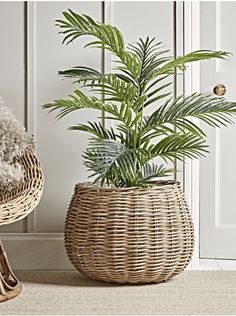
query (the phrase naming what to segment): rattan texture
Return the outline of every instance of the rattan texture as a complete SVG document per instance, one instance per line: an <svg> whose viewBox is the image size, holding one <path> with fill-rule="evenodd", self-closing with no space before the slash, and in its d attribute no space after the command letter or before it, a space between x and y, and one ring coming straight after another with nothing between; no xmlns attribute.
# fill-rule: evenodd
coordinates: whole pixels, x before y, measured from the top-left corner
<svg viewBox="0 0 236 316"><path fill-rule="evenodd" d="M65 244L67 255L76 269L94 279L110 282L139 284L148 283L155 283L165 281L182 272L188 264L192 256L194 244L194 231L190 213L180 184L172 181L159 181L151 188L97 188L90 185L77 184L68 210L65 225Z"/></svg>
<svg viewBox="0 0 236 316"><path fill-rule="evenodd" d="M42 195L44 179L42 170L41 165L34 152L32 149L27 149L24 153L18 160L24 171L24 179L19 184L16 188L10 191L0 192L0 225L10 224L17 221L22 219L28 215L32 211L33 211L38 204Z"/></svg>

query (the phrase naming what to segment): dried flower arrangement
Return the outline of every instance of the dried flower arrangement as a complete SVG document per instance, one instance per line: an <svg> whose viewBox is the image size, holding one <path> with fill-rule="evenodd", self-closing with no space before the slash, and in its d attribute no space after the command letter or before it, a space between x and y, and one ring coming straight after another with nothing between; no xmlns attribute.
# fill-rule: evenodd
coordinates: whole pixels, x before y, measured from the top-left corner
<svg viewBox="0 0 236 316"><path fill-rule="evenodd" d="M0 102L0 191L6 190L10 190L17 185L18 182L22 180L24 174L21 166L17 163L16 159L22 155L26 148L32 146L32 139L26 131L24 126L18 121L16 119L8 107L4 105L3 99L1 97Z"/></svg>

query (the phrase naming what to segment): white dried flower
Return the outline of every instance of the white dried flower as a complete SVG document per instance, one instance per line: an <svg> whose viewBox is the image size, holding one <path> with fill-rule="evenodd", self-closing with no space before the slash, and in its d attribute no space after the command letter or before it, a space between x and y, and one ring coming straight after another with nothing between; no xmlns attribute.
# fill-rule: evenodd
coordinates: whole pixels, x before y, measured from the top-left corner
<svg viewBox="0 0 236 316"><path fill-rule="evenodd" d="M12 164L8 164L8 163L4 161L0 161L0 191L3 190L10 190L16 186L18 182L22 180L24 175L24 173L19 163Z"/></svg>
<svg viewBox="0 0 236 316"><path fill-rule="evenodd" d="M13 162L14 158L20 156L24 152L26 148L32 145L31 137L27 134L23 125L15 119L10 109L3 105L0 105L0 159L9 163Z"/></svg>
<svg viewBox="0 0 236 316"><path fill-rule="evenodd" d="M23 171L20 165L15 163L15 158L20 157L28 147L32 147L32 140L22 124L16 120L9 108L3 105L3 100L4 99L0 98L0 188L2 189L8 187L8 188L15 184L22 179L23 175Z"/></svg>

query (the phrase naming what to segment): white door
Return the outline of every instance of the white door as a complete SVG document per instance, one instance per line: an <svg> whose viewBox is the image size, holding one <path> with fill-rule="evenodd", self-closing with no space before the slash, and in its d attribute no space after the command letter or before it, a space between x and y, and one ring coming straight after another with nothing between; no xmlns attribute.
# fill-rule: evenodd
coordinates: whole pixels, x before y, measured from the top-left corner
<svg viewBox="0 0 236 316"><path fill-rule="evenodd" d="M206 128L211 153L206 158L201 160L200 165L200 258L215 258L236 259L236 125L232 125L227 128L216 129ZM215 61L202 63L201 68L201 93L213 93L214 87L218 84L223 84L226 88L226 92L225 97L229 100L236 101L236 40L235 36L236 22L236 2L201 2L201 19L200 23L201 31L200 37L201 45L201 49L207 49L229 51L234 54L229 61Z"/></svg>

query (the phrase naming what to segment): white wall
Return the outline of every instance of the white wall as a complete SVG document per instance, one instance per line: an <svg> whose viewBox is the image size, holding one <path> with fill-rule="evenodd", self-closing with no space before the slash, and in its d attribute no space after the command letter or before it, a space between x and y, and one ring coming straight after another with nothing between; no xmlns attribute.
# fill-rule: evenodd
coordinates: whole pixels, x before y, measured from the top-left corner
<svg viewBox="0 0 236 316"><path fill-rule="evenodd" d="M25 106L24 83L24 72L25 70L24 59L24 7L23 2L0 2L0 41L1 45L0 52L0 96L3 96L10 108L14 109L15 116L23 123L25 123ZM23 231L23 221L11 225L11 231ZM9 230L9 228L2 226L1 231ZM8 23L11 19L15 23Z"/></svg>
<svg viewBox="0 0 236 316"><path fill-rule="evenodd" d="M17 118L24 122L24 117L28 114L29 131L35 135L37 153L43 165L46 180L43 198L37 209L27 220L3 228L1 237L5 241L13 267L20 269L26 268L39 269L57 269L70 267L64 253L63 238L64 219L68 204L73 192L73 187L77 182L86 180L87 174L82 162L81 155L87 143L87 138L85 134L66 130L71 124L96 119L96 112L86 111L72 114L61 121L55 122L52 115L48 115L47 111L41 109L42 105L57 98L62 98L72 91L72 85L70 81L62 80L57 75L56 71L77 65L87 65L101 70L101 53L92 49L83 49L85 39L80 40L71 45L61 46L62 36L58 35L58 30L54 25L54 20L62 17L62 11L70 8L76 11L90 15L97 20L102 21L102 3L98 1L94 2L79 1L73 2L61 2L28 2L26 15L23 2L0 2L0 32L1 48L0 73L1 93L6 100L8 105L14 107ZM139 37L150 36L156 36L166 47L173 51L174 28L173 23L173 1L163 2L159 1L153 2L121 2L105 3L105 18L119 27L128 41L136 41ZM28 23L27 50L24 44L25 37L24 27L26 20ZM10 14L15 23L8 23ZM27 55L27 68L23 61ZM106 67L109 67L110 60L106 60ZM27 77L23 74L28 67ZM5 34L6 25L9 30Z"/></svg>

